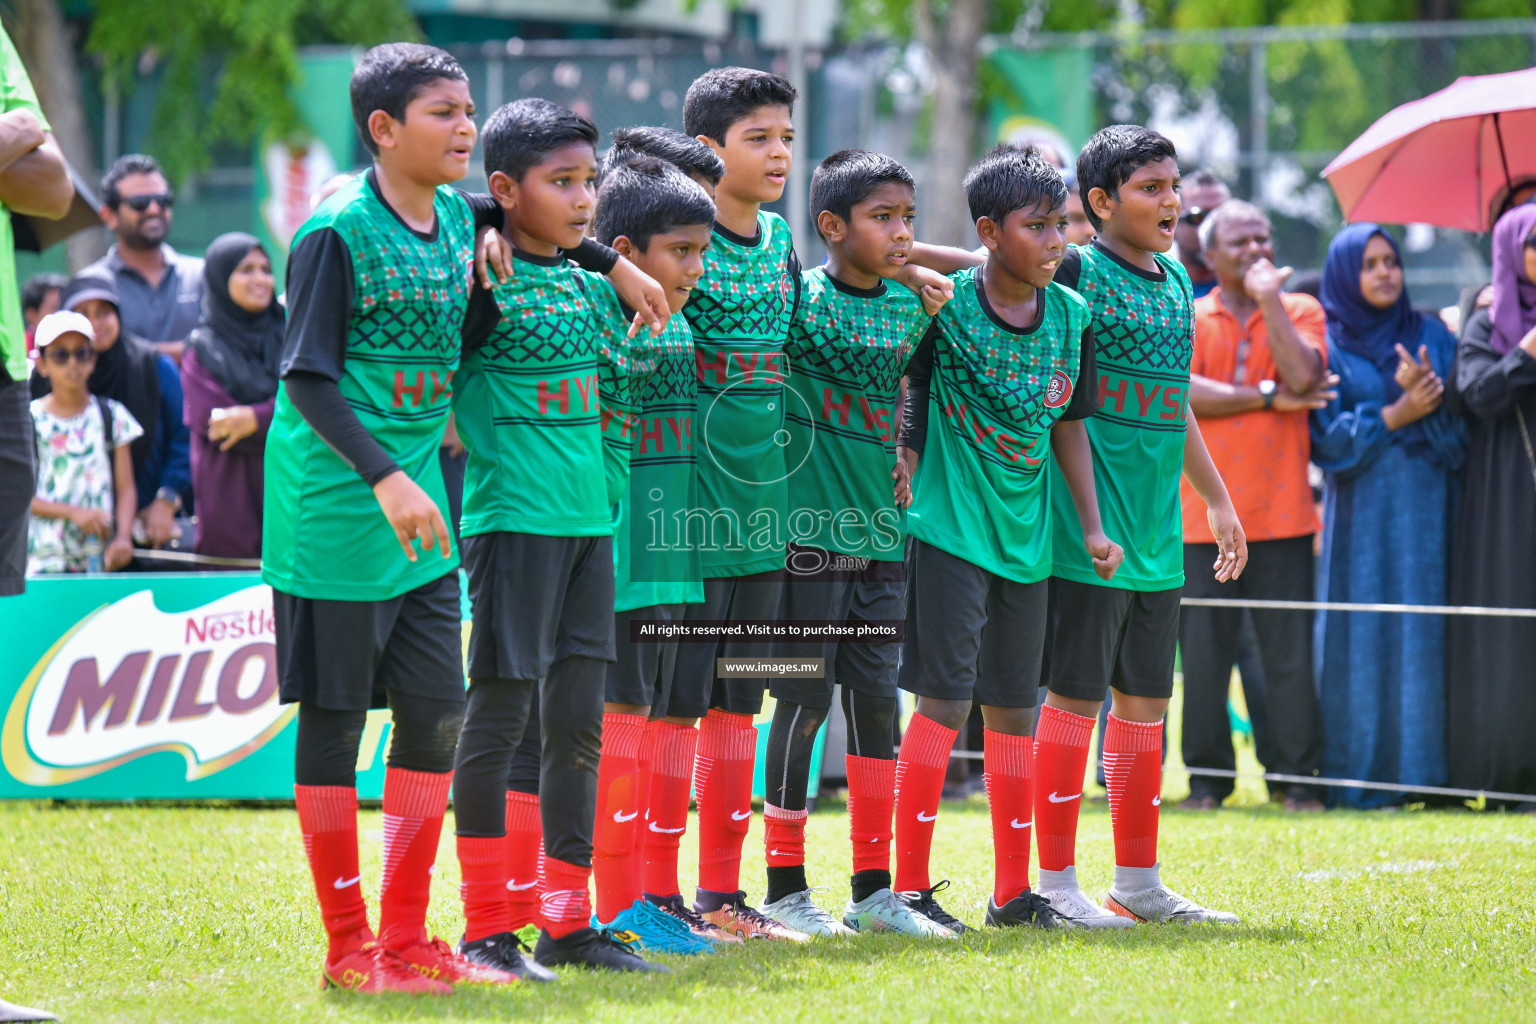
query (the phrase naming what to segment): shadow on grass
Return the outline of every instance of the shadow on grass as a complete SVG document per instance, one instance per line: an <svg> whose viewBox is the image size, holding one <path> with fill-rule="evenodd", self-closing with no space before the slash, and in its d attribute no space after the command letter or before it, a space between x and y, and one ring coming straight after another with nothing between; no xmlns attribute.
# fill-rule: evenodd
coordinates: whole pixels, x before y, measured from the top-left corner
<svg viewBox="0 0 1536 1024"><path fill-rule="evenodd" d="M1048 955L1094 956L1101 951L1117 960L1141 950L1160 955L1187 945L1263 945L1277 947L1313 942L1316 936L1299 927L1148 926L1126 931L1063 934L1038 932L981 930L958 941L915 942L895 935L821 941L808 946L764 943L703 958L656 957L674 969L669 976L630 976L565 973L557 983L506 990L482 987L461 989L448 999L333 995L360 1019L492 1019L514 1013L527 1020L580 1015L591 1005L620 1002L652 1010L695 1010L706 994L748 991L764 994L803 992L807 985L825 984L825 973L850 975L869 967L873 978L897 961L904 964L904 974L919 985L925 977L943 979L945 967L962 969L967 961L993 969L1010 969Z"/></svg>

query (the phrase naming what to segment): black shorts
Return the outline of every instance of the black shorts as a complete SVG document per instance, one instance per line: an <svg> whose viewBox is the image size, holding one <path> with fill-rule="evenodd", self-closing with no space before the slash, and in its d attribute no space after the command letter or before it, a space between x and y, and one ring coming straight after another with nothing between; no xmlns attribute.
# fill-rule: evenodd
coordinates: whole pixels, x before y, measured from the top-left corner
<svg viewBox="0 0 1536 1024"><path fill-rule="evenodd" d="M496 532L465 537L460 548L469 583L473 620L468 659L470 679L541 680L556 661L575 655L610 661L614 659L614 572L611 536L555 537L524 533Z"/></svg>
<svg viewBox="0 0 1536 1024"><path fill-rule="evenodd" d="M26 381L12 382L4 369L0 366L0 597L21 594L25 587L31 497L35 492L35 451L34 428L29 406L29 388Z"/></svg>
<svg viewBox="0 0 1536 1024"><path fill-rule="evenodd" d="M672 641L635 643L630 640L630 621L671 622L681 619L685 605L679 603L651 606L617 613L615 617L615 661L608 666L605 699L608 703L640 706L647 705L660 709L666 708L670 698L678 645Z"/></svg>
<svg viewBox="0 0 1536 1024"><path fill-rule="evenodd" d="M1181 589L1145 592L1089 584L1055 577L1051 579L1051 640L1047 661L1047 682L1051 692L1074 699L1103 701L1110 687L1128 696L1164 699L1171 697L1178 636Z"/></svg>
<svg viewBox="0 0 1536 1024"><path fill-rule="evenodd" d="M387 691L456 702L465 700L459 573L455 571L397 597L382 601L349 601L303 598L273 589L280 696L281 703L302 702L333 711L364 711L388 706Z"/></svg>
<svg viewBox="0 0 1536 1024"><path fill-rule="evenodd" d="M855 570L827 570L806 575L789 572L785 583L782 616L784 620L841 623L847 620L867 621L900 621L906 617L907 594L906 569L904 561L859 560L868 563ZM882 643L840 642L835 638L819 643L783 644L782 655L823 658L825 678L774 678L768 687L775 699L824 710L831 708L835 685L842 685L858 693L887 698L896 698L901 643L894 640ZM792 549L790 567L795 567L795 553Z"/></svg>
<svg viewBox="0 0 1536 1024"><path fill-rule="evenodd" d="M1009 580L919 540L912 541L909 566L909 595L905 645L900 674L900 688L917 695L946 700L970 700L985 706L1013 708L1035 707L1047 624L1048 581L1029 583Z"/></svg>
<svg viewBox="0 0 1536 1024"><path fill-rule="evenodd" d="M716 659L723 657L770 657L779 653L771 640L735 640L678 644L672 690L665 713L667 717L702 718L712 706L732 713L756 715L761 709L766 679L716 679ZM704 579L704 602L684 605L683 621L731 621L774 620L779 616L784 574L780 569L747 576Z"/></svg>

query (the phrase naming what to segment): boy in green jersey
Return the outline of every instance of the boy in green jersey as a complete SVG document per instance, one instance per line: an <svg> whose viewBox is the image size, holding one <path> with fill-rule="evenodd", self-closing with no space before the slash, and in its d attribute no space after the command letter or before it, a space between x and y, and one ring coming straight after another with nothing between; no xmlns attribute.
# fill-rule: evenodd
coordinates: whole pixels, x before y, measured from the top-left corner
<svg viewBox="0 0 1536 1024"><path fill-rule="evenodd" d="M542 753L540 807L544 845L541 935L534 956L544 966L571 964L625 971L663 970L589 927L592 831L606 664L614 659L612 523L605 485L597 379L605 338L586 288L563 254L578 247L593 213L596 130L588 119L542 100L521 100L498 109L487 122L483 142L490 189L505 213L504 233L513 250L514 273L489 293L477 292L465 332L464 374L454 396L455 423L469 454L461 531L472 601L468 703L455 766L454 788L466 924L462 953L476 962L501 963L514 939L507 924L505 808L509 765L528 722L533 690L540 690Z"/></svg>
<svg viewBox="0 0 1536 1024"><path fill-rule="evenodd" d="M322 203L296 236L289 262L287 330L279 395L265 453L269 511L264 521L264 578L273 588L281 699L299 704L295 800L329 943L324 972L326 983L362 991L447 992L456 981L514 981L514 975L469 964L425 931L430 883L465 699L460 643L458 560L440 510L446 506L437 451L447 421L469 284L466 262L474 240L470 207L448 184L463 177L477 136L466 75L451 56L432 47L394 43L369 50L352 75L352 113L374 165ZM370 931L358 864L355 767L367 710L388 705L395 716L384 791L385 839L379 939Z"/></svg>
<svg viewBox="0 0 1536 1024"><path fill-rule="evenodd" d="M1178 486L1183 472L1208 506L1210 526L1220 552L1215 568L1217 581L1237 578L1247 560L1246 543L1237 515L1199 434L1187 397L1194 328L1191 285L1180 262L1168 257L1181 206L1175 148L1166 138L1141 126L1115 125L1093 135L1078 157L1078 180L1087 213L1099 235L1091 244L1069 250L1056 279L1078 290L1092 312L1099 375L1098 408L1087 424L1106 528L1125 544L1127 560L1112 580L1101 579L1081 550L1079 528L1062 498L1056 496L1052 582L1053 630L1048 653L1048 695L1036 735L1037 788L1049 796L1036 805L1042 893L1060 915L1094 928L1125 921L1237 921L1233 915L1200 907L1161 884L1156 853L1161 777L1162 722L1171 693L1184 563ZM1081 894L1075 872L1075 833L1090 733L1107 689L1114 699L1102 745L1115 839L1115 880L1101 910Z"/></svg>
<svg viewBox="0 0 1536 1024"><path fill-rule="evenodd" d="M704 599L699 554L683 542L674 515L695 505L695 462L691 439L697 391L691 330L681 311L702 274L704 254L711 242L715 208L705 191L676 168L656 158L630 154L616 165L610 155L597 201L596 238L636 264L663 287L674 312L661 336L623 339L632 315L606 281L590 278L592 301L614 347L625 355L601 370L605 451L610 497L614 499L616 659L607 672L593 857L597 922L638 948L686 954L710 952L727 936L695 915L680 898L644 900L638 861L642 831L652 821L686 819L688 792L674 783L677 772L668 771L659 788L668 812L653 814L648 797L652 772L642 770L642 761L653 762L657 737L695 731L695 718L651 718L653 708L667 707L676 645L642 632L681 618L684 605ZM678 830L657 833L670 841L674 877ZM714 155L694 140L677 136L712 160Z"/></svg>
<svg viewBox="0 0 1536 1024"><path fill-rule="evenodd" d="M891 889L889 848L895 775L893 725L897 710L896 671L906 604L904 511L894 499L900 380L931 319L917 295L885 281L903 268L913 239L914 181L905 168L889 157L862 150L844 150L826 158L811 177L809 206L828 249L827 265L805 272L786 348L789 370L785 395L791 536L782 617L802 627L892 629L886 639L832 635L814 646L796 645L795 653L822 657L826 674L820 679L778 679L769 686L776 702L765 764L769 787L765 809L767 892L761 912L798 931L824 936L871 930L944 937L952 933L912 914ZM813 747L839 683L849 730L847 766L853 859L852 896L841 923L811 900L805 867L806 803Z"/></svg>
<svg viewBox="0 0 1536 1024"><path fill-rule="evenodd" d="M1066 189L1059 173L1031 149L1001 146L970 171L963 186L988 258L983 266L955 273L955 297L943 308L909 369L902 439L903 458L912 468L910 598L900 684L919 699L896 765L896 886L913 911L957 933L968 927L939 906L929 875L929 851L947 762L957 732L978 702L985 718L985 772L993 825L995 880L985 919L993 926L1070 927L1029 886L1029 848L1033 801L1030 735L1048 625L1047 600L1053 553L1050 525L1052 491L1064 490L1082 527L1074 542L1093 571L1110 578L1124 555L1101 529L1085 419L1098 389L1088 308L1076 294L1051 280L1066 248ZM1059 465L1065 485L1049 476L1052 463Z"/></svg>
<svg viewBox="0 0 1536 1024"><path fill-rule="evenodd" d="M782 76L731 66L710 71L692 83L684 101L684 129L719 154L726 170L715 191L716 231L701 280L684 311L693 329L699 390L695 429L700 501L687 515L688 541L700 548L705 579L704 602L687 606L684 619L692 624L721 623L736 629L774 619L779 610L787 530L787 476L783 346L798 297L800 268L786 222L760 207L781 197L792 157L794 89ZM668 715L705 718L698 733L700 878L695 907L707 920L741 937L807 939L746 906L739 884L741 847L750 823L750 799L756 739L752 718L762 706L764 679L716 680L716 657L765 657L776 649L770 640L736 639L680 645ZM929 300L949 286L939 276L908 266L896 278Z"/></svg>

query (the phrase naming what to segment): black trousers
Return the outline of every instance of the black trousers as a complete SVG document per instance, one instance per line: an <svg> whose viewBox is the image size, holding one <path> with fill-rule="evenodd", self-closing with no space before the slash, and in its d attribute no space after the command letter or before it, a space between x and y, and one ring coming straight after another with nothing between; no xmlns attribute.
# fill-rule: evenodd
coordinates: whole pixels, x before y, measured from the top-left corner
<svg viewBox="0 0 1536 1024"><path fill-rule="evenodd" d="M1312 659L1313 616L1311 612L1253 609L1251 615L1262 659L1269 761L1263 766L1271 772L1309 776L1317 773L1323 749L1322 722L1317 698ZM1184 684L1182 751L1187 766L1232 770L1236 767L1227 704L1232 669L1238 658L1244 613L1242 609L1186 607L1181 611L1180 634ZM1216 558L1215 544L1185 544L1186 596L1306 601L1314 598L1314 559L1311 536L1249 543L1249 565L1238 580L1218 585L1210 569ZM1191 776L1191 795L1225 797L1233 791L1234 780L1207 776Z"/></svg>

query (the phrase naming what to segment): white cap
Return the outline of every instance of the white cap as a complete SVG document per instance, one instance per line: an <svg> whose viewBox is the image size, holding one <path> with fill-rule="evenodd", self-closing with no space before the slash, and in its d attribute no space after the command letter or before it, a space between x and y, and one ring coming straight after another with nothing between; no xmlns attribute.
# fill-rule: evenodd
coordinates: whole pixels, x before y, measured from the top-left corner
<svg viewBox="0 0 1536 1024"><path fill-rule="evenodd" d="M89 341L94 341L94 332L90 320L79 312L68 310L60 310L47 315L38 324L34 333L34 342L39 351L66 333L79 333Z"/></svg>

